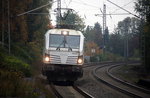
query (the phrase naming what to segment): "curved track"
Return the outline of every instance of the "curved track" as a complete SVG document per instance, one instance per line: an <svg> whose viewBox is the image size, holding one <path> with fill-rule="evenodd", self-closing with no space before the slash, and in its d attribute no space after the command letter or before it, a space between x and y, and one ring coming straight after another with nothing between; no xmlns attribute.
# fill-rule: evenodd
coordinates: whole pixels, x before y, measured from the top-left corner
<svg viewBox="0 0 150 98"><path fill-rule="evenodd" d="M128 86L130 86L134 88L140 90L138 91L144 92L148 94L150 94L150 90L143 88L138 86L125 81L118 78L111 74L111 70L115 68L121 66L119 65L115 65L108 68L110 69L107 69L107 74L112 78L117 81L122 83Z"/></svg>
<svg viewBox="0 0 150 98"><path fill-rule="evenodd" d="M95 98L78 87L74 85L72 86L56 86L52 84L50 86L55 95L59 98Z"/></svg>
<svg viewBox="0 0 150 98"><path fill-rule="evenodd" d="M110 65L106 65L98 67L95 68L92 73L95 78L99 81L103 82L105 84L112 87L113 88L121 92L129 95L133 97L146 98L150 98L150 94L146 94L148 93L142 91L142 90L137 89L137 88L130 85L128 85L124 83L118 81L117 79L117 81L113 78L109 76L112 76L110 72L109 71L112 67L113 66L118 66L122 64L111 64L111 67Z"/></svg>

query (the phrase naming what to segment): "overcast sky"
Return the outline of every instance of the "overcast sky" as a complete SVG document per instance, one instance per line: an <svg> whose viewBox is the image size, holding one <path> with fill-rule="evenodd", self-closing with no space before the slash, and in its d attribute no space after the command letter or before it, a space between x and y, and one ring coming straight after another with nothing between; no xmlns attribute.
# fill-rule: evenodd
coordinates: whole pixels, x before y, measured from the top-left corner
<svg viewBox="0 0 150 98"><path fill-rule="evenodd" d="M100 8L103 12L103 5L106 4L106 13L109 14L114 14L127 13L127 12L117 7L106 0L61 0L62 8L71 8L75 10L83 19L84 17L85 24L87 25L94 26L95 23L98 22L102 25L102 15L98 16L94 15L97 14L102 14L100 10ZM118 22L123 20L124 18L128 17L132 17L134 16L129 14L127 15L107 15L107 16L106 20L107 18L106 25L107 25L110 32L112 32L117 25ZM134 11L134 2L136 2L136 0L109 0L112 2L116 4L133 13L136 14ZM54 17L56 16L53 14L51 14L52 20L52 22L55 26L55 21L56 21ZM51 11L52 13L57 6L57 3L54 3Z"/></svg>

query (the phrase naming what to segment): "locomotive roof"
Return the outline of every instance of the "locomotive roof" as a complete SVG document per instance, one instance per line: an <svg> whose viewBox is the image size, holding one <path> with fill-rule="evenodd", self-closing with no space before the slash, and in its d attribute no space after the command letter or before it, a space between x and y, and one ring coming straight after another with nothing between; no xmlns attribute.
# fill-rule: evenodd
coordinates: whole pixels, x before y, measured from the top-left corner
<svg viewBox="0 0 150 98"><path fill-rule="evenodd" d="M64 31L70 32L69 33L69 35L83 35L80 31L69 29L51 29L47 31L47 34L60 34Z"/></svg>

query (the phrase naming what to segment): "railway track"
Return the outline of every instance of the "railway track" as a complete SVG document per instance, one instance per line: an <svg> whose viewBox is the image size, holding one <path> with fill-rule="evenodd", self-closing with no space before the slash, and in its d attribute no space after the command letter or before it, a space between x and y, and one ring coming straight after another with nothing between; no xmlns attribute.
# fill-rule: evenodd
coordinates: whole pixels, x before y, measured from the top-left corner
<svg viewBox="0 0 150 98"><path fill-rule="evenodd" d="M113 65L115 66L111 66L108 70L107 68L107 74L112 78L117 81L122 83L128 86L130 86L134 88L139 90L148 94L150 94L150 90L140 87L136 85L130 83L126 81L120 79L114 76L111 72L112 69L120 66L121 65Z"/></svg>
<svg viewBox="0 0 150 98"><path fill-rule="evenodd" d="M95 98L78 87L74 85L72 86L58 86L51 84L50 86L52 90L56 96L56 97L61 98Z"/></svg>
<svg viewBox="0 0 150 98"><path fill-rule="evenodd" d="M125 83L125 82L120 80L113 76L110 72L110 70L116 66L122 65L124 63L119 63L121 64L109 64L101 66L95 68L92 73L95 78L99 81L102 82L107 85L123 93L133 97L140 98L150 98L149 90L148 92L146 89L146 91L142 88L135 86L128 84L130 83Z"/></svg>
<svg viewBox="0 0 150 98"><path fill-rule="evenodd" d="M93 62L93 63L86 63L84 64L83 68L92 67L92 66L106 65L106 64L111 64L115 62L112 62L112 61L105 61L105 62ZM116 63L116 62L115 63Z"/></svg>

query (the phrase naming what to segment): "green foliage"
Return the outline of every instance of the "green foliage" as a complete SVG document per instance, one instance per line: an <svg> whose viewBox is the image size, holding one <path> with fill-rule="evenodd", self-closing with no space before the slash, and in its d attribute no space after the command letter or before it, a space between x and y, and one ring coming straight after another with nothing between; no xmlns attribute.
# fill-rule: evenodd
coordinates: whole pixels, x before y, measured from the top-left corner
<svg viewBox="0 0 150 98"><path fill-rule="evenodd" d="M115 54L118 55L124 56L124 40L121 34L119 33L114 33L116 34L111 34L110 37L109 46L109 50L110 52Z"/></svg>
<svg viewBox="0 0 150 98"><path fill-rule="evenodd" d="M102 54L91 56L90 59L91 62L95 62L108 61L123 61L124 59L122 56L118 55L108 52L104 53L106 54Z"/></svg>
<svg viewBox="0 0 150 98"><path fill-rule="evenodd" d="M87 27L84 33L86 43L87 42L94 42L94 35L93 31L94 33L93 27L87 26Z"/></svg>
<svg viewBox="0 0 150 98"><path fill-rule="evenodd" d="M108 26L105 30L105 34L103 35L104 37L104 43L107 51L109 49L109 45L108 47L109 41L109 33Z"/></svg>
<svg viewBox="0 0 150 98"><path fill-rule="evenodd" d="M28 64L17 58L13 56L8 55L1 52L0 53L0 58L2 58L0 61L0 67L1 69L5 69L14 71L21 72L26 76L31 76L31 72L29 64Z"/></svg>
<svg viewBox="0 0 150 98"><path fill-rule="evenodd" d="M11 50L15 57L16 56L18 58L19 58L28 63L30 63L34 60L33 55L33 53L31 51L30 47L29 47L26 45L21 45L18 43L17 43L13 45L12 50Z"/></svg>
<svg viewBox="0 0 150 98"><path fill-rule="evenodd" d="M30 42L26 44L14 43L12 47L12 51L11 49L13 55L22 60L25 62L29 63L30 64L31 64L36 61L42 58L39 57L41 57L42 51L42 47L39 46L41 46L40 43L32 42Z"/></svg>
<svg viewBox="0 0 150 98"><path fill-rule="evenodd" d="M149 52L150 48L150 0L137 0L137 2L135 4L135 10L140 14L141 18L141 26L140 30L141 38L141 44L140 42L141 46L141 50L140 48L142 57L142 62L145 67L145 70L146 68L147 72L150 72L150 50Z"/></svg>
<svg viewBox="0 0 150 98"><path fill-rule="evenodd" d="M23 16L16 17L17 15L22 13L26 11L28 7L28 6L31 2L33 0L23 0L20 2L17 1L19 0L10 0L9 5L10 3L10 17L9 15L11 22L10 21L11 25L10 31L12 33L10 34L14 37L11 37L12 41L18 42L17 41L24 43L26 43L28 39L28 32L26 15L21 15ZM7 4L8 4L6 0L2 0L4 1L4 8L2 9L5 9L5 10L4 13L5 18L3 19L6 23L7 25L7 10L5 6L7 6ZM2 28L6 31L7 31L7 28Z"/></svg>
<svg viewBox="0 0 150 98"><path fill-rule="evenodd" d="M29 48L30 46L29 50L30 48L30 54L32 55L33 61L31 62L34 62L38 60L40 60L41 62L42 56L42 48L44 48L40 46L42 45L35 43L37 42L30 42L28 45Z"/></svg>
<svg viewBox="0 0 150 98"><path fill-rule="evenodd" d="M85 38L85 41L88 42L93 42L99 46L100 47L102 47L103 42L101 41L103 40L102 37L102 29L99 23L95 23L94 27L87 26L87 27L84 34Z"/></svg>
<svg viewBox="0 0 150 98"><path fill-rule="evenodd" d="M37 98L42 93L38 92L35 92L35 90L38 86L39 85L34 85L30 82L27 82L23 79L26 77L30 77L33 70L33 66L32 66L25 62L27 62L31 61L30 64L34 62L32 61L36 62L37 58L42 59L40 58L39 58L41 54L42 53L38 51L41 50L37 47L35 43L31 43L27 45L19 45L18 43L12 47L14 51L10 51L15 54L8 55L6 49L1 47L0 48L0 82L1 80L0 87L0 96L3 97L11 97L32 98ZM32 59L27 59L30 58Z"/></svg>
<svg viewBox="0 0 150 98"><path fill-rule="evenodd" d="M12 71L4 70L0 69L0 82L1 80L0 87L0 96L3 97L13 97L28 98L36 98L38 97L36 93L35 95L34 88L31 83L24 80L23 80L22 76L23 77L22 73L16 71Z"/></svg>
<svg viewBox="0 0 150 98"><path fill-rule="evenodd" d="M48 3L53 0L24 0L20 1L16 0L9 0L10 8L10 17L9 15L10 20L11 44L11 54L8 54L7 47L6 49L8 42L8 38L4 38L5 46L2 48L0 45L0 97L11 97L28 98L26 97L33 98L37 98L37 93L33 92L34 88L34 87L27 83L22 79L25 77L30 77L33 69L31 65L39 59L40 59L42 53L41 53L43 45L43 38L44 34L47 29L47 25L49 24L49 16L47 15L37 15L25 14L20 16L16 16L18 15L25 12L39 7ZM0 26L0 33L2 32L1 31L5 31L5 36L6 36L8 28L7 27L8 19L7 21L8 13L6 5L7 7L8 5L7 0L2 0L2 2L0 2L0 5L5 4L2 6L0 6L0 18L4 15L3 19L1 18L0 24L5 24L3 28ZM50 5L38 10L34 11L34 13L48 13L51 6L51 3ZM0 34L0 41L2 41L2 34ZM4 9L4 14L3 12Z"/></svg>
<svg viewBox="0 0 150 98"><path fill-rule="evenodd" d="M61 18L61 24L64 25L62 24L66 25L70 25L75 27L73 28L80 31L83 31L85 27L84 19L82 17L81 19L81 15L80 17L77 13L74 13L70 11L69 11L65 13L64 13L63 17L64 17L66 18ZM57 17L57 23L60 24L58 20L60 17Z"/></svg>
<svg viewBox="0 0 150 98"><path fill-rule="evenodd" d="M100 60L103 61L123 61L125 59L123 57L117 54L109 53L111 52L107 52L104 54L99 55Z"/></svg>
<svg viewBox="0 0 150 98"><path fill-rule="evenodd" d="M145 34L143 36L145 35L145 39L142 39L142 40L145 40L145 43L144 43L144 48L141 48L143 52L142 56L143 56L144 58L141 59L143 60L143 65L145 65L145 68L150 75L150 51L149 50L150 50L150 24L145 27L148 27L147 31L144 32ZM144 49L144 48L146 48ZM146 53L144 54L144 53Z"/></svg>
<svg viewBox="0 0 150 98"><path fill-rule="evenodd" d="M146 20L149 24L150 22L150 0L137 0L137 2L135 2L135 10L139 13L142 18L146 18Z"/></svg>
<svg viewBox="0 0 150 98"><path fill-rule="evenodd" d="M94 29L94 33L93 31L94 35L94 41L99 47L102 46L103 42L103 41L102 37L103 39L102 33L102 28L98 22L96 24L95 22Z"/></svg>
<svg viewBox="0 0 150 98"><path fill-rule="evenodd" d="M47 29L47 25L48 25L50 21L49 19L49 15L44 14L46 15L44 15L40 14L41 13L49 13L48 9L52 6L51 5L44 7L33 12L35 13L39 13L39 14L35 15L30 15L32 14L27 15L28 22L27 23L29 34L28 33L29 39L28 41L31 42L36 41L37 39L41 39L39 40L43 39L44 33L45 33ZM32 3L31 2L28 6L28 10L34 9L41 6L46 4L50 2L51 1L53 0L33 0ZM41 44L44 42L41 41L37 43ZM41 36L36 36L39 35Z"/></svg>
<svg viewBox="0 0 150 98"><path fill-rule="evenodd" d="M128 46L129 51L128 51L129 57L132 57L134 55L134 51L137 50L139 50L139 31L138 31L140 24L140 20L136 18L132 18L129 17L125 18L122 22L121 20L118 24L118 27L115 29L114 34L111 34L109 40L109 51L115 54L122 55L120 56L125 56L125 55L127 51L127 50L125 50L127 46L127 39L128 41Z"/></svg>
<svg viewBox="0 0 150 98"><path fill-rule="evenodd" d="M98 61L99 57L97 56L91 56L90 58L90 62L99 62L99 59Z"/></svg>

